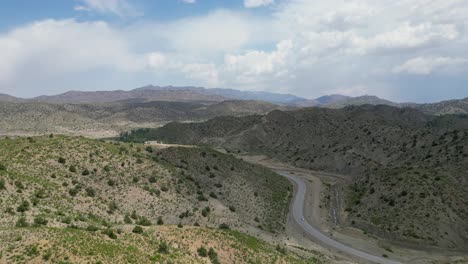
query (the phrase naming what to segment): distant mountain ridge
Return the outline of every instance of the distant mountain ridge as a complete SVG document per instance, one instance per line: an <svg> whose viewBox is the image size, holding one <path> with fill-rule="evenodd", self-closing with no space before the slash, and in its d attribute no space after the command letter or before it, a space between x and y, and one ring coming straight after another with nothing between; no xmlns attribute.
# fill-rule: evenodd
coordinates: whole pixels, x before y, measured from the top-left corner
<svg viewBox="0 0 468 264"><path fill-rule="evenodd" d="M201 87L189 86L159 86L149 85L128 91L121 90L109 91L69 91L61 94L48 96L39 96L34 98L28 99L19 98L5 94L0 94L0 102L33 102L67 104L81 104L108 103L124 101L146 102L153 101L180 102L194 102L198 103L211 104L229 100L247 100L262 101L274 104L293 107L318 107L340 109L348 106L371 105L385 105L397 107L405 107L416 108L427 114L435 115L452 114L468 114L468 98L456 100L451 100L425 104L407 103L398 103L383 99L376 96L366 95L354 97L337 94L326 95L315 99L309 99L289 94L284 94L260 91L242 91L233 89L215 88L210 89Z"/></svg>

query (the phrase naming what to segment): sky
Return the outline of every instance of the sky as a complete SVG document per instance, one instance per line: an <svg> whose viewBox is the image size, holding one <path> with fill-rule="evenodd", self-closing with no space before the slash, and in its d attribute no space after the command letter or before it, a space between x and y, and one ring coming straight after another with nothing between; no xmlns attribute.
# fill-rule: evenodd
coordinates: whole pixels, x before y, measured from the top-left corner
<svg viewBox="0 0 468 264"><path fill-rule="evenodd" d="M309 98L330 94L358 95L373 95L400 102L429 102L468 97L468 1L463 0L239 0L55 0L1 0L0 8L0 92L22 97L56 94L71 90L128 90L147 85L199 86L289 93Z"/></svg>

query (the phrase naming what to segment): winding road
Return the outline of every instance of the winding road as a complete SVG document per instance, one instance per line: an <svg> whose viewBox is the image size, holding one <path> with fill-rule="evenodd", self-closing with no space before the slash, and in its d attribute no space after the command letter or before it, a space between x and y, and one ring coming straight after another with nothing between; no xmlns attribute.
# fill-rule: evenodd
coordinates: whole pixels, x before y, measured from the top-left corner
<svg viewBox="0 0 468 264"><path fill-rule="evenodd" d="M377 263L386 264L401 264L401 262L393 261L386 258L373 255L364 252L356 249L332 239L324 234L317 228L308 223L304 215L304 211L306 190L306 185L303 179L299 177L290 174L290 173L282 171L276 171L281 175L287 178L295 184L296 188L296 192L292 206L292 215L294 219L301 228L307 233L322 243L326 245L335 250L339 251L366 261Z"/></svg>

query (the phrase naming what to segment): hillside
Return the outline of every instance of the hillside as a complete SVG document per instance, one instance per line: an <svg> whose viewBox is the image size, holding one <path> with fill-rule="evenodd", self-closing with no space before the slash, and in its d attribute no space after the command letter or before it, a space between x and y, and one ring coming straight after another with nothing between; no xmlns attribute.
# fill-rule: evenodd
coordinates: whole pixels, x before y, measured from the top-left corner
<svg viewBox="0 0 468 264"><path fill-rule="evenodd" d="M216 228L220 227L241 230L256 230L273 234L283 234L292 186L286 179L263 168L242 161L232 156L201 148L172 148L160 150L138 144L110 143L78 137L50 136L44 137L5 139L0 140L0 208L0 259L15 260L33 259L49 252L51 258L60 259L66 256L71 260L76 258L84 261L93 252L103 259L118 258L135 258L139 264L142 257L147 263L153 258L160 259L159 254L146 251L148 247L166 240L172 252L181 260L193 257L195 248L189 237L221 252L220 258L241 258L243 264L249 259L288 259L287 263L303 263L298 256L274 252L274 247L250 237L233 231L220 231L198 227ZM135 226L142 226L147 235L142 237L131 233ZM160 226L155 225L180 225L179 228ZM244 240L249 242L243 245L234 246ZM34 248L34 253L26 253ZM73 243L69 249L67 243Z"/></svg>
<svg viewBox="0 0 468 264"><path fill-rule="evenodd" d="M459 114L468 115L468 98L463 98L465 99L455 100L444 101L437 103L416 105L415 107L420 110L426 113L435 115L454 114Z"/></svg>
<svg viewBox="0 0 468 264"><path fill-rule="evenodd" d="M11 102L0 103L0 134L31 133L39 134L47 133L80 134L90 135L99 134L110 136L118 134L120 131L137 127L154 127L170 121L199 121L223 115L241 116L245 115L266 113L274 109L286 109L273 104L256 101L226 101L210 105L187 102L152 102L127 101L118 103L98 104L55 104L24 102L19 103Z"/></svg>
<svg viewBox="0 0 468 264"><path fill-rule="evenodd" d="M166 143L203 144L224 148L232 152L247 152L251 154L263 154L303 168L349 175L352 182L347 186L348 194L346 209L348 215L347 223L361 228L370 233L398 240L447 248L464 248L468 240L468 190L468 148L468 118L461 116L430 116L413 109L366 105L341 109L312 108L286 112L274 111L264 116L259 115L240 118L230 117L218 117L203 123L182 124L172 123L156 130L137 131L130 135L134 139L156 139Z"/></svg>

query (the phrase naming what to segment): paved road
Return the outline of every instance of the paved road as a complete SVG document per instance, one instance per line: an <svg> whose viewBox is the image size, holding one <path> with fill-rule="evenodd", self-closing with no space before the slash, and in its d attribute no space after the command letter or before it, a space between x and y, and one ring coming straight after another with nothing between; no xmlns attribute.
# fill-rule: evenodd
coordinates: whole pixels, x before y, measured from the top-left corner
<svg viewBox="0 0 468 264"><path fill-rule="evenodd" d="M292 213L293 217L297 223L304 231L312 236L319 241L328 246L334 249L348 254L356 257L360 259L376 263L387 264L402 264L399 262L390 260L386 258L372 255L356 249L332 239L324 234L307 222L304 216L304 205L306 190L306 185L303 179L285 172L277 172L286 177L290 180L295 183L297 188L292 207Z"/></svg>

